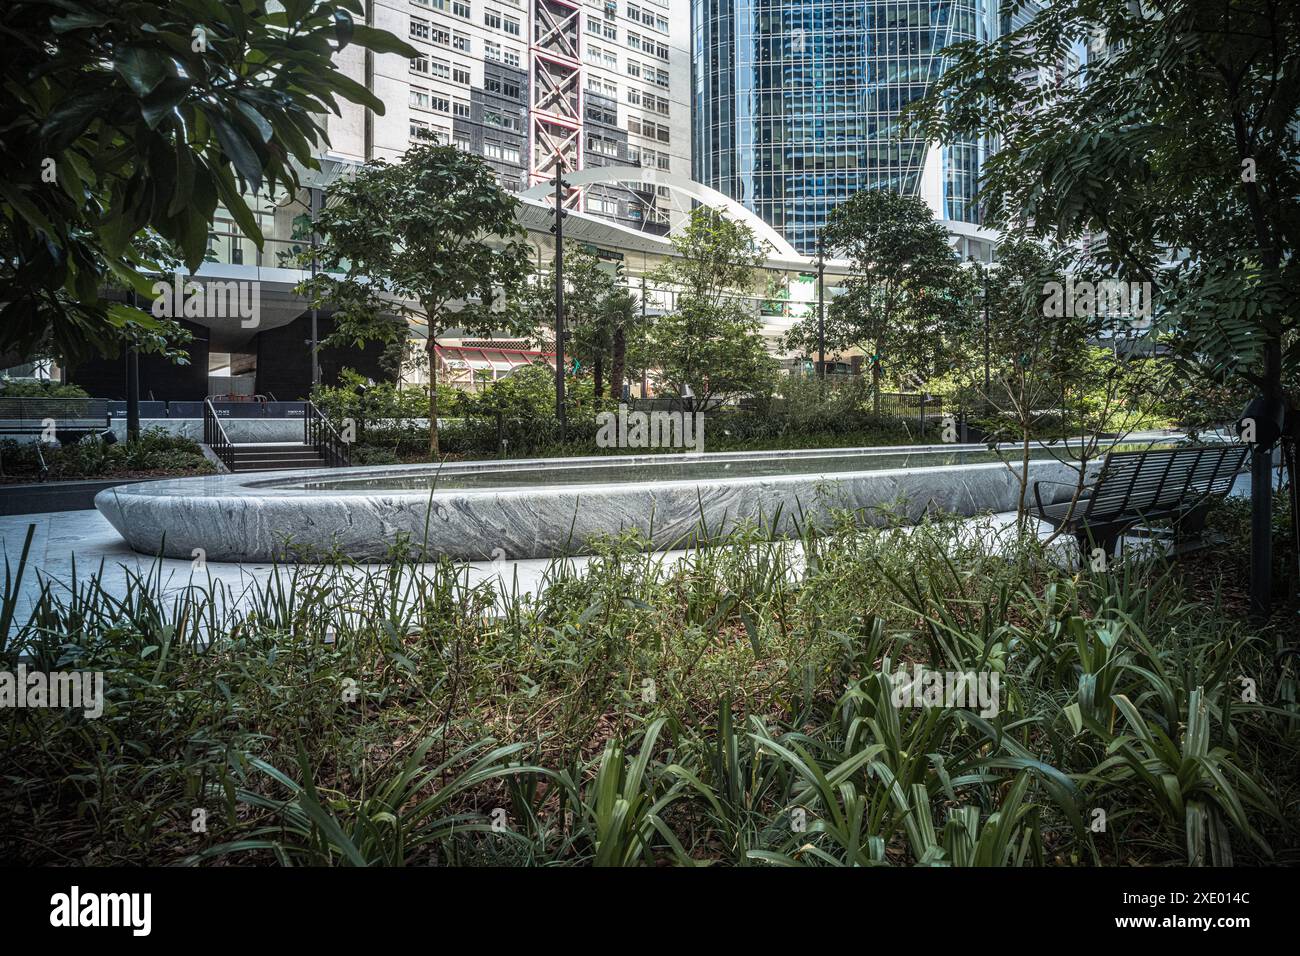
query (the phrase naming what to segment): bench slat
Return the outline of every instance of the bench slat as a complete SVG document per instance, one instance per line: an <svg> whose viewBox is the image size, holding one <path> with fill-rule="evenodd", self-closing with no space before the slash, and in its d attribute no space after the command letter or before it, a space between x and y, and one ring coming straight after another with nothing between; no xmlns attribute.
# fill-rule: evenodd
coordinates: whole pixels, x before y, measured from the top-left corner
<svg viewBox="0 0 1300 956"><path fill-rule="evenodd" d="M1193 446L1137 452L1116 452L1108 454L1096 479L1083 493L1068 521L1069 501L1039 506L1040 517L1056 525L1076 528L1124 526L1140 520L1178 516L1198 507L1211 497L1227 495L1249 451L1244 445L1226 444Z"/></svg>

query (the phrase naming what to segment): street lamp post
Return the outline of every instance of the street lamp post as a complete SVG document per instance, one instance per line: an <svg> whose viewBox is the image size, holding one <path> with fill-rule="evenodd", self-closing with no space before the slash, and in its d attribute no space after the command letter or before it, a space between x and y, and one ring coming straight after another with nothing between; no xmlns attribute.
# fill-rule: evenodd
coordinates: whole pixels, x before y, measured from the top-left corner
<svg viewBox="0 0 1300 956"><path fill-rule="evenodd" d="M141 431L140 414L139 352L135 342L128 339L126 354L127 436L130 441L139 440ZM137 307L137 297L133 288L128 293L128 304L133 307Z"/></svg>
<svg viewBox="0 0 1300 956"><path fill-rule="evenodd" d="M819 376L823 383L825 379L825 327L824 304L824 236L819 232L818 239L818 270L817 274L818 288L818 342L819 364Z"/></svg>
<svg viewBox="0 0 1300 956"><path fill-rule="evenodd" d="M555 223L551 230L555 236L555 339L556 361L556 412L559 423L561 443L565 442L567 427L565 401L564 307L563 246L563 191L565 184L562 177L563 169L562 161L557 160L555 185Z"/></svg>
<svg viewBox="0 0 1300 956"><path fill-rule="evenodd" d="M312 252L310 264L313 301L310 317L311 329L311 381L313 389L320 384L318 317L318 308L315 302L316 297L315 282L318 266L316 221L319 209L319 190L314 187L309 187L310 240Z"/></svg>
<svg viewBox="0 0 1300 956"><path fill-rule="evenodd" d="M989 404L990 380L990 321L988 296L989 292L989 265L981 263L972 255L968 255L968 261L971 265L980 269L982 281L983 327L983 389L984 409L987 414Z"/></svg>
<svg viewBox="0 0 1300 956"><path fill-rule="evenodd" d="M984 362L984 394L986 409L989 401L990 381L990 335L988 267L984 266L982 270L983 276L983 340Z"/></svg>

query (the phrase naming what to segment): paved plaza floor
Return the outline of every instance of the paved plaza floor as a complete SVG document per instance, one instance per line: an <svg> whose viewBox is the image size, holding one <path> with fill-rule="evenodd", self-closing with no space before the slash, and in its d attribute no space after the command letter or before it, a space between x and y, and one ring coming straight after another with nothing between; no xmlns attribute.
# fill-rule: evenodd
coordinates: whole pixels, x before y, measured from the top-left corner
<svg viewBox="0 0 1300 956"><path fill-rule="evenodd" d="M0 562L7 562L12 574L16 569L29 526L34 528L29 558L16 603L14 622L26 622L43 587L48 585L54 592L69 596L75 581L79 586L95 573L110 594L124 595L133 576L157 575L157 589L164 595L175 594L192 585L207 586L209 579L223 590L231 602L238 604L242 595L256 585L264 584L277 574L290 574L289 566L266 563L249 564L209 562L202 568L187 560L155 557L134 552L99 511L91 510L0 517ZM546 587L550 558L457 563L466 569L467 582L471 587L498 576L505 591L538 594ZM1013 514L994 515L991 520L969 519L973 526L999 528L1014 522ZM380 565L358 565L344 568L342 574L360 576L379 570ZM1249 477L1243 474L1232 491L1233 496L1249 495ZM669 568L687 552L663 552L662 567ZM1124 548L1151 547L1149 539L1127 538ZM591 558L577 557L568 559L576 570L584 567ZM1064 552L1075 551L1071 538L1057 539ZM1073 553L1063 553L1067 559L1075 558Z"/></svg>

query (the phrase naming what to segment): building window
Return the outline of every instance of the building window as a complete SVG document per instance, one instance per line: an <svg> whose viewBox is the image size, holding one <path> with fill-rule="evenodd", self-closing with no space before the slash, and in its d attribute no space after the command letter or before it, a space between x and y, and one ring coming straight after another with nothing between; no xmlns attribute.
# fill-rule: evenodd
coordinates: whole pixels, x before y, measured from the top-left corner
<svg viewBox="0 0 1300 956"><path fill-rule="evenodd" d="M468 86L471 82L471 76L469 70L460 66L455 66L452 70L452 79L455 83Z"/></svg>
<svg viewBox="0 0 1300 956"><path fill-rule="evenodd" d="M411 38L426 40L430 40L430 25L429 21L414 17L410 19L409 34Z"/></svg>
<svg viewBox="0 0 1300 956"><path fill-rule="evenodd" d="M464 0L452 0L452 11L453 15L469 20L471 17L471 8L469 3Z"/></svg>
<svg viewBox="0 0 1300 956"><path fill-rule="evenodd" d="M484 24L490 28L497 29L501 29L502 25L502 15L496 11L488 9L484 11Z"/></svg>
<svg viewBox="0 0 1300 956"><path fill-rule="evenodd" d="M503 27L505 32L509 35L518 37L521 33L521 25L519 19L505 15L503 19Z"/></svg>
<svg viewBox="0 0 1300 956"><path fill-rule="evenodd" d="M415 73L425 75L429 75L429 57L421 55L410 59L410 70Z"/></svg>
<svg viewBox="0 0 1300 956"><path fill-rule="evenodd" d="M504 50L503 62L512 67L519 67L521 63L521 55L519 51L508 48Z"/></svg>
<svg viewBox="0 0 1300 956"><path fill-rule="evenodd" d="M514 82L495 77L486 77L484 85L486 91L492 93L516 100L520 99L521 93L519 85Z"/></svg>
<svg viewBox="0 0 1300 956"><path fill-rule="evenodd" d="M454 117L466 119L469 119L471 115L470 104L462 100L454 100L452 112Z"/></svg>
<svg viewBox="0 0 1300 956"><path fill-rule="evenodd" d="M490 141L484 141L483 156L489 159L520 165L521 161L520 150L516 147L506 146Z"/></svg>
<svg viewBox="0 0 1300 956"><path fill-rule="evenodd" d="M484 110L482 122L486 125L493 126L513 131L518 131L519 127L519 122L516 117L508 115L492 110Z"/></svg>
<svg viewBox="0 0 1300 956"><path fill-rule="evenodd" d="M585 112L586 118L589 121L599 123L610 126L617 126L617 120L616 111L596 104L588 101Z"/></svg>
<svg viewBox="0 0 1300 956"><path fill-rule="evenodd" d="M502 45L497 42L489 40L484 40L484 58L500 62L503 58L502 53Z"/></svg>
<svg viewBox="0 0 1300 956"><path fill-rule="evenodd" d="M617 142L600 137L594 136L589 136L587 140L587 146L590 151L603 156L612 157L618 157L618 146Z"/></svg>
<svg viewBox="0 0 1300 956"><path fill-rule="evenodd" d="M451 45L453 49L462 52L469 53L471 49L469 36L459 32L453 32Z"/></svg>

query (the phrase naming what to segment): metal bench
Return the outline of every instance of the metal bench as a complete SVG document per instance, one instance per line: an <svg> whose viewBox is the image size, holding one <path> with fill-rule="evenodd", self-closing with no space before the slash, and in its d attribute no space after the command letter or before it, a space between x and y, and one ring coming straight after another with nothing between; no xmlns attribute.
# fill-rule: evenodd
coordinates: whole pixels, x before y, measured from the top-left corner
<svg viewBox="0 0 1300 956"><path fill-rule="evenodd" d="M45 460L40 440L53 428L55 435L60 442L76 442L87 435L103 432L109 425L108 401L99 399L71 398L0 398L0 438L11 436L29 436L38 439L33 443L40 468L39 477L43 482L49 474L49 468ZM0 474L4 464L0 461Z"/></svg>
<svg viewBox="0 0 1300 956"><path fill-rule="evenodd" d="M1099 547L1111 558L1122 535L1140 522L1171 521L1177 548L1198 539L1204 528L1205 518L1214 499L1227 496L1250 451L1246 445L1222 443L1130 452L1108 452L1095 480L1084 488L1078 500L1044 503L1040 486L1053 485L1075 488L1072 484L1042 481L1034 482L1034 497L1039 519L1077 538L1082 555L1090 554L1092 548Z"/></svg>

